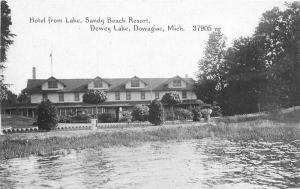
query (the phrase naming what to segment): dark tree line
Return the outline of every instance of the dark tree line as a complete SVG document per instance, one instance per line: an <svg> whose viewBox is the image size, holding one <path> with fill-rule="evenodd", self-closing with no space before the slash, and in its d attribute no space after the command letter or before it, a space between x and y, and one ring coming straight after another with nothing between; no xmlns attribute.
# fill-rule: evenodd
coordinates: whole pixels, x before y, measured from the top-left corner
<svg viewBox="0 0 300 189"><path fill-rule="evenodd" d="M15 35L16 34L12 34L10 30L10 26L12 25L11 18L10 13L11 15L11 11L6 1L2 0L1 1L1 36L0 55L0 101L3 99L5 99L7 95L6 93L7 89L7 85L4 84L4 74L3 74L5 66L4 63L6 62L7 58L7 51L10 45L13 44L13 40L12 39Z"/></svg>
<svg viewBox="0 0 300 189"><path fill-rule="evenodd" d="M195 91L198 97L207 103L218 102L221 107L225 115L239 114L257 112L261 110L269 110L281 107L286 107L300 105L300 2L286 3L286 10L282 11L276 7L271 10L267 11L263 14L254 34L250 37L242 37L234 41L232 47L226 48L226 39L221 32L211 32L203 57L199 62L198 82L195 86Z"/></svg>
<svg viewBox="0 0 300 189"><path fill-rule="evenodd" d="M27 104L31 101L30 100L29 96L26 90L22 90L22 92L18 95L15 94L10 91L4 81L4 74L3 74L5 67L4 63L6 62L7 58L7 52L9 48L9 46L13 44L13 39L16 35L11 32L10 27L12 25L11 16L11 10L5 0L1 0L1 47L0 72L0 104L4 106L13 106L21 104Z"/></svg>

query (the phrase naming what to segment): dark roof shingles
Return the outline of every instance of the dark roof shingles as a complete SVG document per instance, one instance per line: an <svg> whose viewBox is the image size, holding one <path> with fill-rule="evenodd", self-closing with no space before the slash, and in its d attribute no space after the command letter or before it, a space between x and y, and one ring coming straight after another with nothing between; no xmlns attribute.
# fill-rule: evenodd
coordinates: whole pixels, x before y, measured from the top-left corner
<svg viewBox="0 0 300 189"><path fill-rule="evenodd" d="M87 89L87 85L95 79L57 79L60 81L65 84L65 88L60 91L65 92L77 92L84 91ZM144 81L148 84L145 88L138 89L128 89L130 90L146 90L161 91L165 90L166 91L175 90L167 87L167 83L171 78L139 78ZM122 91L129 90L125 89L125 85L126 81L130 80L131 78L104 78L102 79L110 84L109 91ZM40 93L42 92L41 87L42 84L48 80L46 79L28 79L27 84L27 90L31 93ZM194 83L194 80L191 78L182 78L183 80L187 82L187 87L184 89L176 89L177 90L191 90Z"/></svg>

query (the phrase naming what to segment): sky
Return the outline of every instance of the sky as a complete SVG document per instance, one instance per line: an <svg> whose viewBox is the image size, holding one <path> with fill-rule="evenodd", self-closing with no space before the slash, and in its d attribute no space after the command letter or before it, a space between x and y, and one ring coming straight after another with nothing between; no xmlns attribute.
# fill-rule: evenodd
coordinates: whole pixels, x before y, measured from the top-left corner
<svg viewBox="0 0 300 189"><path fill-rule="evenodd" d="M8 51L7 67L5 71L6 83L11 84L10 90L17 94L26 87L27 79L32 79L32 67L36 67L37 79L48 79L51 75L51 51L53 66L53 76L59 79L74 78L94 78L98 76L104 78L129 78L135 76L143 78L152 77L172 77L178 75L182 77L188 76L194 78L197 71L197 62L203 57L203 53L208 37L209 31L193 31L193 25L211 25L212 29L219 28L228 39L227 43L229 47L233 40L243 36L251 36L255 30L263 13L277 6L284 10L284 1L262 0L228 0L224 1L216 0L203 1L195 0L77 0L6 0L11 9L12 26L11 30L16 36ZM168 25L182 26L185 31L181 32L170 31L149 33L133 31L133 24L126 23L122 26L131 28L130 32L109 32L91 31L89 23L85 23L85 17L105 19L109 17L116 19L123 17L128 22L128 17L138 20L148 19L149 23L137 25L141 27L161 27L166 29ZM45 18L47 23L30 23L30 18ZM81 19L82 23L78 24L65 23L66 16L70 21L73 17L77 19ZM62 19L64 23L47 24L48 17L55 19ZM106 23L102 26L114 26ZM102 27L97 22L95 26Z"/></svg>

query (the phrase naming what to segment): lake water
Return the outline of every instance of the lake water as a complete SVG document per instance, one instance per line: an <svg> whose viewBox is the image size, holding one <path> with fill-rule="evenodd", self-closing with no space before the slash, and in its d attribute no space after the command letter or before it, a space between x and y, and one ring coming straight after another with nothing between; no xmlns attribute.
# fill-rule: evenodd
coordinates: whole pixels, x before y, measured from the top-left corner
<svg viewBox="0 0 300 189"><path fill-rule="evenodd" d="M269 188L300 188L300 141L292 141L287 143L281 142L246 141L233 142L226 140L207 138L197 140L145 143L132 147L114 147L98 149L99 150L89 149L80 152L72 151L70 154L62 155L38 157L33 156L26 158L18 158L0 162L0 188L72 188L166 188Z"/></svg>

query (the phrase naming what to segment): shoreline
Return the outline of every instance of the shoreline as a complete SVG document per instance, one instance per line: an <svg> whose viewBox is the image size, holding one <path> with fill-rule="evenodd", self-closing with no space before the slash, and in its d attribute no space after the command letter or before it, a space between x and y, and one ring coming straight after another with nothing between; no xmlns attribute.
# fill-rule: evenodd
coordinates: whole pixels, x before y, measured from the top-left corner
<svg viewBox="0 0 300 189"><path fill-rule="evenodd" d="M197 122L188 124L159 126L137 127L89 130L57 131L30 133L18 133L0 136L0 159L8 159L35 155L40 156L57 154L59 151L72 150L80 150L88 148L105 148L113 146L130 146L146 142L177 140L179 141L193 139L200 139L208 137L214 137L223 138L236 141L243 140L285 141L300 141L300 123L281 123L265 120L257 120L240 123L228 123L220 122L215 125L208 123L201 123Z"/></svg>

